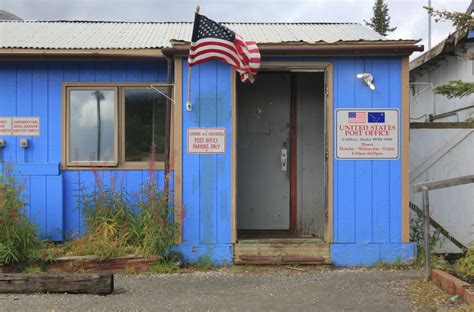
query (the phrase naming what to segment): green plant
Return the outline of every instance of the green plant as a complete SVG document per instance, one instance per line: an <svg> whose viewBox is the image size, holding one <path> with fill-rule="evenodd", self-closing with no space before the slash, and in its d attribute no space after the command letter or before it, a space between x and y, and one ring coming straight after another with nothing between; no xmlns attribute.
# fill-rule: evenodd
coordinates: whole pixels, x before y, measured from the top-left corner
<svg viewBox="0 0 474 312"><path fill-rule="evenodd" d="M96 255L103 259L117 257L129 254L154 255L160 257L161 261L166 261L170 250L175 245L177 229L177 224L169 221L172 216L168 201L168 194L159 190L156 177L154 146L151 153L148 176L140 191L130 194L124 191L122 187L117 187L116 178L112 173L109 185L104 182L104 172L94 168L95 188L91 193L85 186L79 184L77 200L87 222L87 230L83 236L72 241L68 255ZM169 176L165 176L166 181L169 180Z"/></svg>
<svg viewBox="0 0 474 312"><path fill-rule="evenodd" d="M469 250L466 254L465 256L458 260L455 264L455 269L458 274L465 278L472 279L474 279L474 252L473 250Z"/></svg>
<svg viewBox="0 0 474 312"><path fill-rule="evenodd" d="M199 269L204 270L208 270L214 267L214 266L210 257L208 256L201 256L197 261L195 264L195 266Z"/></svg>
<svg viewBox="0 0 474 312"><path fill-rule="evenodd" d="M388 270L404 270L409 268L410 266L410 264L406 262L401 260L402 259L398 259L394 262L389 263L387 262L378 262L374 265L371 267L375 269Z"/></svg>
<svg viewBox="0 0 474 312"><path fill-rule="evenodd" d="M17 179L13 174L11 164L3 165L3 171L0 177L0 266L18 263L26 263L37 259L40 246L40 242L38 239L35 226L30 221L23 211L26 205L26 203L22 195L23 188Z"/></svg>
<svg viewBox="0 0 474 312"><path fill-rule="evenodd" d="M161 262L150 266L150 272L159 274L170 273L175 272L179 270L179 268L175 263Z"/></svg>
<svg viewBox="0 0 474 312"><path fill-rule="evenodd" d="M415 212L414 216L410 217L410 241L415 242L417 246L417 258L416 262L421 263L424 258L425 251L424 250L424 218L421 213ZM436 230L430 233L429 241L430 251L440 242L440 231Z"/></svg>

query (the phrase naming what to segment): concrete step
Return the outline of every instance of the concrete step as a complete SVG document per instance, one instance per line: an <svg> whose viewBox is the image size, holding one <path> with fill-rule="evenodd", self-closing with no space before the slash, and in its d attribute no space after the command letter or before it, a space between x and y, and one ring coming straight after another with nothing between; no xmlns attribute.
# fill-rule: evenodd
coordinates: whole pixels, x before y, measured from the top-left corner
<svg viewBox="0 0 474 312"><path fill-rule="evenodd" d="M234 263L237 264L322 264L326 265L331 264L329 244L323 243L319 240L291 239L263 239L261 240L241 240L236 243L234 249Z"/></svg>

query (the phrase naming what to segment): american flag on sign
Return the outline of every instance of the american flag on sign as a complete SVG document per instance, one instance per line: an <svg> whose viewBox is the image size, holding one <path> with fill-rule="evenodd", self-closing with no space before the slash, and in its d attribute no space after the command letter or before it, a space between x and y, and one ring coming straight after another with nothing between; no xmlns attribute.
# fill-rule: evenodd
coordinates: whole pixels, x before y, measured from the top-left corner
<svg viewBox="0 0 474 312"><path fill-rule="evenodd" d="M242 82L254 82L256 73L260 67L260 51L254 41L245 41L242 37L223 25L215 22L200 14L196 13L194 23L191 45L188 60L189 67L211 60L220 60L234 67L240 75Z"/></svg>
<svg viewBox="0 0 474 312"><path fill-rule="evenodd" d="M348 112L348 122L351 123L365 123L366 121L366 112Z"/></svg>

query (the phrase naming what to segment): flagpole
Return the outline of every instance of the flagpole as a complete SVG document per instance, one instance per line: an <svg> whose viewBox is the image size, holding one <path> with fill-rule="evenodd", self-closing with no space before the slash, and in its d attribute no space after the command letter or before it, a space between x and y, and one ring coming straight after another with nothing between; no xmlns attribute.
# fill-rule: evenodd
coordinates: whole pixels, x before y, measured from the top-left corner
<svg viewBox="0 0 474 312"><path fill-rule="evenodd" d="M191 93L191 66L189 66L189 58L188 60L188 91L187 89L188 94L188 98L186 104L186 109L187 111L191 111L192 110ZM195 13L198 14L199 14L200 10L200 6L198 5L197 4Z"/></svg>

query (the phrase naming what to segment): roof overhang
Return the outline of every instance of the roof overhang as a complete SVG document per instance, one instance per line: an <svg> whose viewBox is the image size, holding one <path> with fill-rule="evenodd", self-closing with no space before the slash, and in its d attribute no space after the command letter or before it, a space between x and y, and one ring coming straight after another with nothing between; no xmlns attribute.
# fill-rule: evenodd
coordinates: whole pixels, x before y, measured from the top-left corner
<svg viewBox="0 0 474 312"><path fill-rule="evenodd" d="M423 51L423 45L416 45L417 41L406 40L404 41L379 41L369 42L365 41L349 42L340 42L331 44L325 43L317 43L313 44L303 43L292 43L258 44L260 51L263 56L360 56L367 55L371 56L384 55L409 55L415 51ZM187 57L189 49L189 43L181 42L172 42L172 48L120 49L43 49L21 48L0 48L0 58L31 59L49 59L53 58L68 59L160 59L168 57Z"/></svg>
<svg viewBox="0 0 474 312"><path fill-rule="evenodd" d="M68 59L161 59L167 57L162 53L161 49L39 49L17 48L0 48L0 59L10 58L21 59L49 59L53 58Z"/></svg>
<svg viewBox="0 0 474 312"><path fill-rule="evenodd" d="M459 29L450 35L444 40L425 53L419 56L409 63L410 71L412 71L422 67L426 64L430 63L435 60L442 55L453 54L455 49L458 44L466 40L466 39L470 39L469 34L474 30L465 28L463 29Z"/></svg>
<svg viewBox="0 0 474 312"><path fill-rule="evenodd" d="M412 40L396 41L390 41L379 41L369 42L365 41L349 42L340 42L332 44L324 43L317 43L313 44L303 43L290 43L268 44L258 44L262 56L348 56L367 55L371 56L386 55L409 55L416 51L423 51L423 45L416 45L417 41ZM182 57L187 56L189 49L189 43L177 42L173 42L173 48L163 48L162 51L164 55Z"/></svg>

